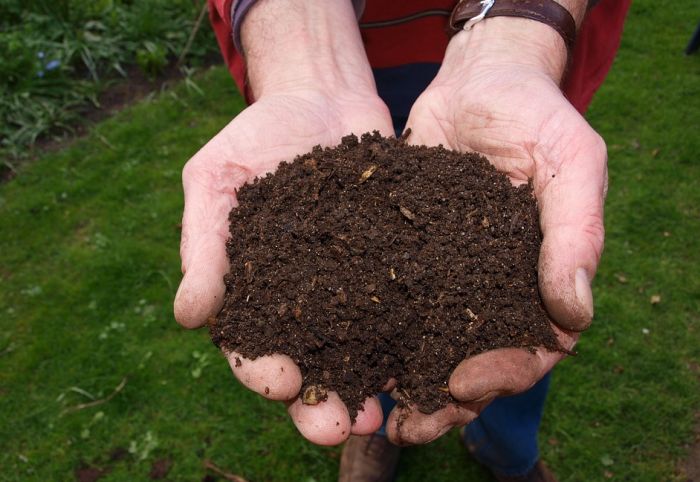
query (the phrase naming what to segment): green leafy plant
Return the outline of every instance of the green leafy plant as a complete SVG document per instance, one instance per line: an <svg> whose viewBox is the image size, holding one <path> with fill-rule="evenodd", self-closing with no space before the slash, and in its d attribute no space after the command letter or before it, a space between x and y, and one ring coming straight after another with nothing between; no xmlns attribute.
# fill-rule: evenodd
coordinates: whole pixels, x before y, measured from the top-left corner
<svg viewBox="0 0 700 482"><path fill-rule="evenodd" d="M144 0L136 2L125 0L32 0L25 2L14 0L0 0L0 158L5 165L12 166L12 159L27 157L38 139L69 135L81 121L81 111L88 105L98 106L97 97L114 79L127 77L131 66L136 66L151 79L156 77L182 53L203 4L188 0ZM211 28L201 28L188 50L187 60L192 65L199 65L217 49Z"/></svg>
<svg viewBox="0 0 700 482"><path fill-rule="evenodd" d="M159 44L149 41L145 41L143 47L136 52L136 62L144 73L151 78L154 78L161 73L168 63L167 54L166 49Z"/></svg>

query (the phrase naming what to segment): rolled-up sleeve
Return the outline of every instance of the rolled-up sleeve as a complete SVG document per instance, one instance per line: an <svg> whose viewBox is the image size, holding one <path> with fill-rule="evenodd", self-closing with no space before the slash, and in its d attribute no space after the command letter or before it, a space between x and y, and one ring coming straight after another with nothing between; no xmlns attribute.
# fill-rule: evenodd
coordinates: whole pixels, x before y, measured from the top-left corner
<svg viewBox="0 0 700 482"><path fill-rule="evenodd" d="M253 100L252 94L246 81L246 70L244 58L236 49L233 40L232 13L236 3L234 0L208 0L209 14L210 21L218 42L223 58L239 90L245 97L247 102L250 104Z"/></svg>

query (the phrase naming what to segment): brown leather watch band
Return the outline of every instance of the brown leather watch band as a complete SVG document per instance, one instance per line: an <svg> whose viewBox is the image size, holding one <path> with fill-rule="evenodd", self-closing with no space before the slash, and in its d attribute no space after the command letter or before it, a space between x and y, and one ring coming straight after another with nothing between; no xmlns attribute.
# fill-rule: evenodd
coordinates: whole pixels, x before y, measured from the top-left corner
<svg viewBox="0 0 700 482"><path fill-rule="evenodd" d="M555 29L564 39L570 59L576 36L576 27L574 19L568 10L554 0L496 0L486 14L485 18L500 16L506 16L527 18L541 22ZM480 14L484 7L479 0L461 0L454 9L451 15L449 24L452 36L458 32L468 20Z"/></svg>

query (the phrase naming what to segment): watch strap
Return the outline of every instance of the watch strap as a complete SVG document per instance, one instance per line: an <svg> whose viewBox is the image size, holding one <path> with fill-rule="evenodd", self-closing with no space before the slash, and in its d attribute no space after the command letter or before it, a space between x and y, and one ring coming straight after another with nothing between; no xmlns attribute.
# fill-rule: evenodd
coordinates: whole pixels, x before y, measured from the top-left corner
<svg viewBox="0 0 700 482"><path fill-rule="evenodd" d="M461 0L456 6L452 12L449 23L450 32L453 35L462 30L469 20L481 15L485 18L501 16L518 17L530 19L546 24L556 30L563 38L570 57L574 46L576 35L576 25L574 19L568 10L554 0L496 0L492 2L485 0Z"/></svg>

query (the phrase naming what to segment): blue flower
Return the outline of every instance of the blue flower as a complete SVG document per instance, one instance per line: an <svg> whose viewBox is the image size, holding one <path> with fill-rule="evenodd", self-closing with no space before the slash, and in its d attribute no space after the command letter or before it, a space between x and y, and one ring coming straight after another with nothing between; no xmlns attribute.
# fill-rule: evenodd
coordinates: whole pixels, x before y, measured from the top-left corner
<svg viewBox="0 0 700 482"><path fill-rule="evenodd" d="M37 53L37 57L40 59L42 59L46 56L45 55L44 51L40 51Z"/></svg>
<svg viewBox="0 0 700 482"><path fill-rule="evenodd" d="M45 72L42 70L41 70L37 72L37 77L42 78L44 77Z"/></svg>
<svg viewBox="0 0 700 482"><path fill-rule="evenodd" d="M54 59L47 63L45 67L46 71L51 71L57 69L60 65L60 61Z"/></svg>

